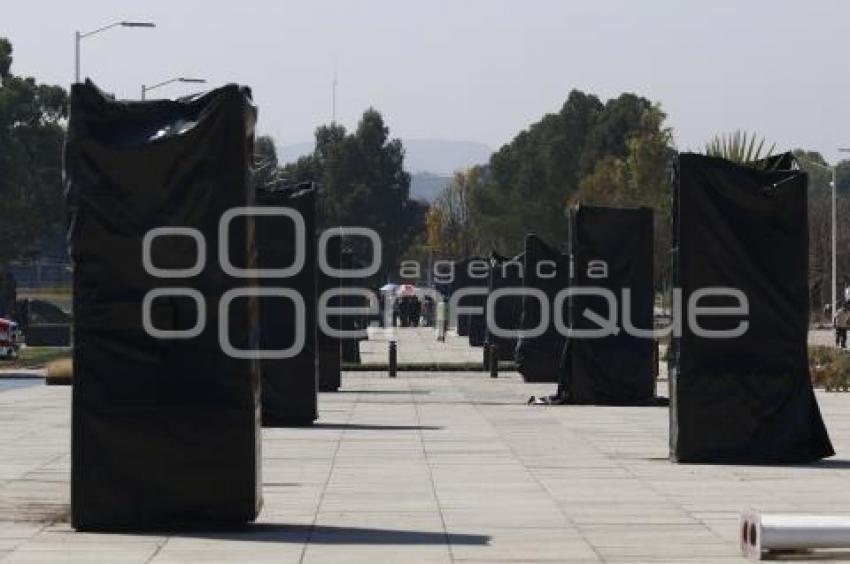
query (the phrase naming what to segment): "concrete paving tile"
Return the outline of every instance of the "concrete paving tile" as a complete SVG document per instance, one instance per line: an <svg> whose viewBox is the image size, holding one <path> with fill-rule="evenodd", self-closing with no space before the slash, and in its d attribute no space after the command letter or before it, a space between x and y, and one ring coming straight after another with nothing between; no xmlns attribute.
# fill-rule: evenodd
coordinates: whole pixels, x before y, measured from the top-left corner
<svg viewBox="0 0 850 564"><path fill-rule="evenodd" d="M737 555L737 522L740 511L749 508L777 511L845 513L850 504L850 394L816 394L840 458L837 462L795 466L676 465L667 461L667 409L572 406L541 408L524 405L528 396L552 393L554 385L525 385L516 373L502 373L495 381L483 373L402 373L392 381L380 372L343 374L343 392L320 394L320 422L309 428L263 429L263 474L265 505L256 527L231 531L167 535L99 535L75 533L67 524L69 468L69 389L41 386L0 392L0 556L4 562L154 562L160 564L183 562L491 562L687 562L717 564L745 561ZM447 344L436 343L427 329L400 332L400 357L419 360L480 359L481 351L464 346L463 339L452 337ZM385 359L386 340L363 342L364 358ZM831 561L850 560L850 553L836 553Z"/></svg>

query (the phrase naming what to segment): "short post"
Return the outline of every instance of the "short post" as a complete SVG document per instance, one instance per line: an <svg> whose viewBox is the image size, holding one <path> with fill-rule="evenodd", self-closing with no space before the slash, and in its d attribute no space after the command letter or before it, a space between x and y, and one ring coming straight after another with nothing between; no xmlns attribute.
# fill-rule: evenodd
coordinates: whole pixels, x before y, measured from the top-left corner
<svg viewBox="0 0 850 564"><path fill-rule="evenodd" d="M389 377L394 379L397 375L397 345L396 341L391 340L389 343Z"/></svg>
<svg viewBox="0 0 850 564"><path fill-rule="evenodd" d="M489 348L489 344L485 342L483 345L483 359L482 363L484 372L489 370L490 356Z"/></svg>
<svg viewBox="0 0 850 564"><path fill-rule="evenodd" d="M489 346L490 355L489 366L490 378L498 378L498 348L495 346Z"/></svg>

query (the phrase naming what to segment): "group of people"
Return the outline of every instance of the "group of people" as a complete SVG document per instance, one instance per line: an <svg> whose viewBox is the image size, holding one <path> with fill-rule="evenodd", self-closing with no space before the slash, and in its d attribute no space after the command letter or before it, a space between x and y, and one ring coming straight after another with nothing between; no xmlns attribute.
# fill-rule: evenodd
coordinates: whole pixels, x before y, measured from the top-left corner
<svg viewBox="0 0 850 564"><path fill-rule="evenodd" d="M391 324L396 327L430 327L434 326L435 304L434 299L429 296L420 297L414 294L392 296L389 300L381 299L379 306L379 324L383 327L386 318L384 310L388 301L391 305Z"/></svg>

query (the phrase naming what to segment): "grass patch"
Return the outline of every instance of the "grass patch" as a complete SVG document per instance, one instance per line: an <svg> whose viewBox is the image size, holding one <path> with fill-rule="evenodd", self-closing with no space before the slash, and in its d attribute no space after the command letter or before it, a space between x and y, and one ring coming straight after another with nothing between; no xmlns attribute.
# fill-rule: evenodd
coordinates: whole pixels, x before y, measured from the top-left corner
<svg viewBox="0 0 850 564"><path fill-rule="evenodd" d="M809 346L809 366L813 384L816 388L822 388L826 391L850 391L850 353L845 350L829 346Z"/></svg>
<svg viewBox="0 0 850 564"><path fill-rule="evenodd" d="M42 367L53 361L63 359L70 359L72 352L71 347L26 347L20 351L18 359L14 360L0 360L0 368L35 368Z"/></svg>
<svg viewBox="0 0 850 564"><path fill-rule="evenodd" d="M72 287L21 288L19 287L17 291L18 298L24 297L27 298L37 298L42 299L52 297L64 298L66 299L72 297Z"/></svg>

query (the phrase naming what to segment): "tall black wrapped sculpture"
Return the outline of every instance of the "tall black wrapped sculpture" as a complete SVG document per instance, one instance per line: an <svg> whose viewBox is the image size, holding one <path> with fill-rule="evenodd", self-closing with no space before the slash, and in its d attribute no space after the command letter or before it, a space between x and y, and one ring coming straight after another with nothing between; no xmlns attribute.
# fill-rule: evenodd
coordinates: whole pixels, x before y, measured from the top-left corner
<svg viewBox="0 0 850 564"><path fill-rule="evenodd" d="M261 287L294 291L301 301L303 308L300 323L296 316L296 304L292 297L264 296L260 301L261 349L269 351L292 347L300 336L301 348L297 353L287 358L266 358L261 361L262 377L262 421L264 426L278 427L310 425L318 417L317 402L317 388L318 380L316 299L317 287L317 266L315 222L316 191L312 184L307 183L286 188L260 190L258 194L259 204L273 210L288 210L297 213L303 223L304 237L300 241L296 238L293 220L278 216L258 217L256 221L256 232L258 263L263 270L280 269L296 264L296 253L301 253L303 260L298 271L288 276L260 278Z"/></svg>
<svg viewBox="0 0 850 564"><path fill-rule="evenodd" d="M682 337L673 339L671 370L670 458L682 462L773 463L810 461L834 454L812 389L807 361L808 299L808 253L807 174L788 168L790 158L776 159L756 169L693 153L680 155L674 210L674 283L683 293ZM688 321L691 297L707 288L729 288L741 291L748 305L747 313L738 317L700 312L696 328ZM745 321L747 330L737 338L721 338L697 334L705 329L710 331L733 330ZM735 307L741 304L717 297L703 299L694 305L700 307Z"/></svg>
<svg viewBox="0 0 850 564"><path fill-rule="evenodd" d="M318 333L317 348L318 352L319 392L337 392L341 384L341 344L340 339L329 335L320 329ZM339 269L341 260L341 242L340 237L330 237L325 250L327 263L332 267ZM329 275L320 268L317 273L318 277L318 294L340 287L341 279ZM338 328L338 316L332 316L329 322L333 328ZM328 306L333 306L336 300L331 300Z"/></svg>
<svg viewBox="0 0 850 564"><path fill-rule="evenodd" d="M178 101L122 102L113 100L89 82L73 85L65 161L70 224L68 235L74 266L74 380L72 406L71 525L82 530L162 527L197 522L239 523L254 519L260 507L259 363L223 353L222 338L233 348L250 353L257 348L256 298L233 295L233 291L253 292L257 280L228 271L222 262L250 270L255 256L251 217L232 222L219 238L220 220L230 210L255 204L251 178L256 114L248 89L230 85L197 97ZM227 305L225 317L219 317L219 307Z"/></svg>
<svg viewBox="0 0 850 564"><path fill-rule="evenodd" d="M522 336L518 339L515 356L518 371L526 382L558 382L560 374L560 362L564 339L555 326L554 307L556 295L562 290L569 287L569 256L550 247L534 234L528 234L525 241L523 287L541 290L548 300L549 321L543 334L533 337ZM530 296L522 296L522 311L519 326L520 330L529 330L537 327L541 322L541 303L537 298Z"/></svg>
<svg viewBox="0 0 850 564"><path fill-rule="evenodd" d="M467 336L470 346L477 347L483 346L485 338L484 310L487 297L486 292L489 282L489 265L487 260L479 257L472 257L454 263L451 290L452 295L466 289L478 289L484 292L468 294L457 301L457 306L465 308L481 308L481 313L473 313L457 314L457 331L459 336Z"/></svg>
<svg viewBox="0 0 850 564"><path fill-rule="evenodd" d="M624 313L628 314L632 327L645 331L653 329L653 211L648 208L614 208L581 206L570 211L571 251L574 262L572 286L577 289L602 288L611 292L617 311L612 315L608 301L599 295L576 295L569 302L570 328L589 332L600 327L597 323L588 318L587 311L607 319L617 319L618 333L601 337L567 338L558 397L568 403L616 405L655 405L655 386L654 345L651 337L639 336L624 328ZM630 291L630 307L624 312L623 300L624 290Z"/></svg>
<svg viewBox="0 0 850 564"><path fill-rule="evenodd" d="M356 336L345 337L340 339L341 349L341 358L343 363L357 364L361 363L359 344L361 340L368 340L367 330L370 320L369 315L338 315L332 326L343 331L354 333ZM354 293L346 293L330 301L330 307L349 308L366 308L370 306L370 301L363 295L356 293L356 290L362 288L362 280L358 278L346 277L339 278L341 288ZM357 257L355 247L343 238L341 242L340 263L340 270L349 271L364 268L362 261Z"/></svg>
<svg viewBox="0 0 850 564"><path fill-rule="evenodd" d="M502 289L506 290L522 288L523 284L524 255L521 254L509 259L494 254L491 260L491 265L489 283L488 308L485 312L486 326L486 343L494 350L497 360L513 360L517 344L517 338L513 336L503 336L497 335L491 330L494 326L506 331L516 332L519 326L522 313L522 296L516 292L512 292L495 299L493 293ZM489 314L491 302L493 309L491 318Z"/></svg>

